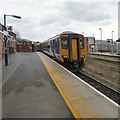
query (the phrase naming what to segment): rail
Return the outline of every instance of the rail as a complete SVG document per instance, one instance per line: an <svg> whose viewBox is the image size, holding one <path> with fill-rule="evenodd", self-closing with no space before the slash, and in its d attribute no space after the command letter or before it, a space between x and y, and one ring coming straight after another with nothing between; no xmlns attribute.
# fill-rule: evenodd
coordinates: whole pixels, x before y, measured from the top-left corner
<svg viewBox="0 0 120 120"><path fill-rule="evenodd" d="M103 54L99 53L88 53L88 55L89 57L98 59L105 60L113 62L117 62L120 63L120 55L108 54L101 53Z"/></svg>

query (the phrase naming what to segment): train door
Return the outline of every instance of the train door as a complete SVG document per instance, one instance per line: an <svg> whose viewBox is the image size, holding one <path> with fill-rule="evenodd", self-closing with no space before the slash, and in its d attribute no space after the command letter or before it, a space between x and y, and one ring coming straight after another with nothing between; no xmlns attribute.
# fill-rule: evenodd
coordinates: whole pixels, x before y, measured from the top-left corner
<svg viewBox="0 0 120 120"><path fill-rule="evenodd" d="M79 60L80 58L80 48L79 41L79 37L75 36L76 37L72 36L70 40L71 42L70 54L71 58L70 56L71 60L75 61L73 60Z"/></svg>
<svg viewBox="0 0 120 120"><path fill-rule="evenodd" d="M78 60L78 47L77 42L78 44L77 39L74 39L74 37L71 41L71 45L72 49L71 47L72 56L72 60Z"/></svg>

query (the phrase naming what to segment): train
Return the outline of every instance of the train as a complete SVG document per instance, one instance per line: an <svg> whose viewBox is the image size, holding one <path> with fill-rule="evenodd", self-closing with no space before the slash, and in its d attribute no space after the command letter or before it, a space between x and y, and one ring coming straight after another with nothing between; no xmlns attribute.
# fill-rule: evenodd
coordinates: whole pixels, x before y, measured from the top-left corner
<svg viewBox="0 0 120 120"><path fill-rule="evenodd" d="M70 70L77 71L84 66L85 61L87 52L87 39L84 35L69 31L65 31L57 35L42 42L41 42L40 46L40 50L44 53L52 57L56 60L64 65L70 69Z"/></svg>

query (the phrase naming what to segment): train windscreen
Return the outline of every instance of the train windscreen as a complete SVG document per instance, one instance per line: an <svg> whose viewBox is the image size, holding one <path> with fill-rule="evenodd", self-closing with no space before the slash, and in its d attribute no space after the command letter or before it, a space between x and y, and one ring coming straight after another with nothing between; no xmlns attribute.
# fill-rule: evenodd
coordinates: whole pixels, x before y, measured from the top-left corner
<svg viewBox="0 0 120 120"><path fill-rule="evenodd" d="M68 42L67 38L63 37L65 38L62 38L62 49L67 49L68 47Z"/></svg>
<svg viewBox="0 0 120 120"><path fill-rule="evenodd" d="M80 48L84 48L84 38L80 37Z"/></svg>

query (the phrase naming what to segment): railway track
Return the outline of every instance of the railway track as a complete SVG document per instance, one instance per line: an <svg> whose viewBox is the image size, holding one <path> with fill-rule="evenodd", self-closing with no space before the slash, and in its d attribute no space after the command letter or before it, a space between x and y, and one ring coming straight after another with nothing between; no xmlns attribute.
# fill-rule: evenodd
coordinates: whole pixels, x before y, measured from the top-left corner
<svg viewBox="0 0 120 120"><path fill-rule="evenodd" d="M108 86L105 85L97 81L84 73L80 71L75 73L73 73L83 80L96 89L102 93L116 103L120 105L120 93L117 91L116 91Z"/></svg>
<svg viewBox="0 0 120 120"><path fill-rule="evenodd" d="M77 76L90 85L102 93L113 101L119 105L120 105L120 93L117 91L116 91L108 86L107 86L103 84L91 77L80 71L78 72L72 72L71 70L71 72ZM67 69L70 71L70 70L64 66L63 65L63 64L60 63L55 60L50 56L46 54L46 55L55 61L59 64L66 68Z"/></svg>

